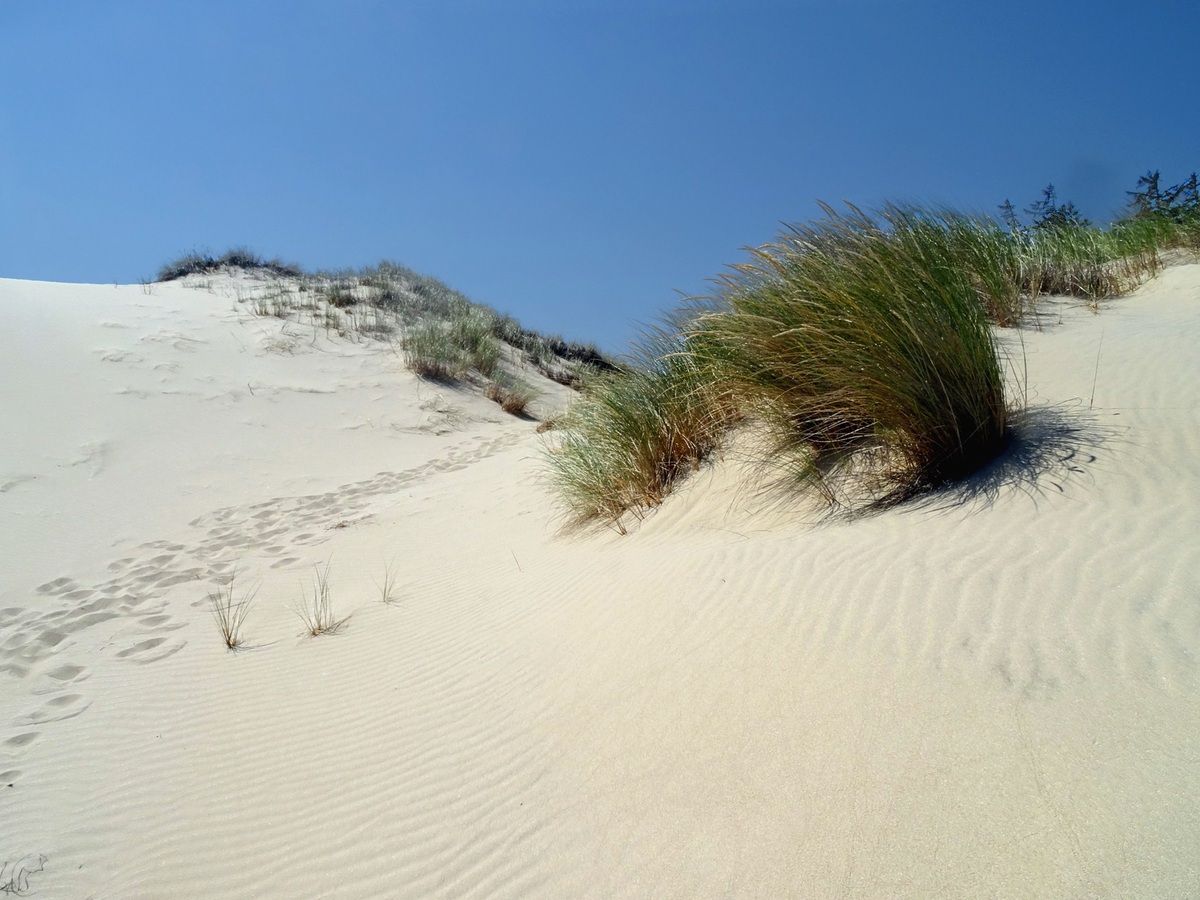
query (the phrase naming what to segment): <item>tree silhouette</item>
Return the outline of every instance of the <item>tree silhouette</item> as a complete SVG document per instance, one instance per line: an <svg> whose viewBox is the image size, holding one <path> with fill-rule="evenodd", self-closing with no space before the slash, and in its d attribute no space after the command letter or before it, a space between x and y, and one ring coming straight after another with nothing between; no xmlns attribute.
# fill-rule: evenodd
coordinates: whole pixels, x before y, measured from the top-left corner
<svg viewBox="0 0 1200 900"><path fill-rule="evenodd" d="M1073 202L1059 203L1057 199L1056 190L1053 184L1048 184L1043 190L1041 199L1036 201L1026 208L1026 213L1032 217L1032 228L1043 230L1057 228L1080 227L1088 226L1090 222L1081 214Z"/></svg>

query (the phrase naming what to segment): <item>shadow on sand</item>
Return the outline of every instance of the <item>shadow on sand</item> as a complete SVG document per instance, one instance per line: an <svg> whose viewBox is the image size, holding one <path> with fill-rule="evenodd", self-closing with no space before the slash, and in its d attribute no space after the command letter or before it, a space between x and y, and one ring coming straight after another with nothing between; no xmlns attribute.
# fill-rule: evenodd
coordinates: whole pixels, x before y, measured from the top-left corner
<svg viewBox="0 0 1200 900"><path fill-rule="evenodd" d="M1077 403L1030 407L1015 413L1010 422L1007 443L999 455L968 478L913 498L902 504L904 508L936 512L965 508L981 509L991 506L1003 492L1014 490L1023 493L1036 503L1043 498L1064 495L1069 482L1087 482L1102 449L1118 440L1123 430L1110 425L1101 425L1093 411Z"/></svg>

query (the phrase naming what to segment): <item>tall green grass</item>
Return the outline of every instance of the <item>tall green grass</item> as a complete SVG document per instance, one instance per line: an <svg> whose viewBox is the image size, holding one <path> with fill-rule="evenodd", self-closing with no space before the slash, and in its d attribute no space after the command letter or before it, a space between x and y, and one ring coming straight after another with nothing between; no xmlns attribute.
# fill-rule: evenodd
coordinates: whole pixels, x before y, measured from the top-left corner
<svg viewBox="0 0 1200 900"><path fill-rule="evenodd" d="M1024 261L1023 290L1034 299L1042 295L1059 295L1080 297L1092 303L1127 293L1159 270L1159 245L1154 241L1152 233L1140 227L1121 233L1084 226L1066 226L1035 231L1023 242Z"/></svg>
<svg viewBox="0 0 1200 900"><path fill-rule="evenodd" d="M994 253L999 244L988 231L973 243L969 225L892 208L879 220L853 208L843 214L827 208L825 220L795 228L720 279L719 309L697 318L690 327L693 347L741 407L762 420L774 437L778 458L790 461L801 478L836 500L850 480L874 500L892 499L966 475L997 453L1005 438L1008 410L1004 394L1002 365L981 296L999 297L998 273L1013 262Z"/></svg>

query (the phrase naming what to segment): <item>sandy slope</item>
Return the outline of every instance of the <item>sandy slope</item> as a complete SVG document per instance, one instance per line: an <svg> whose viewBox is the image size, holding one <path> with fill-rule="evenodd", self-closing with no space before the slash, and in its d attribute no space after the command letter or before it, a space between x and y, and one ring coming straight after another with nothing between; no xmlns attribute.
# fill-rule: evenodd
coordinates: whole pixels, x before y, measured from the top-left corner
<svg viewBox="0 0 1200 900"><path fill-rule="evenodd" d="M381 348L301 335L280 345L279 322L236 315L229 296L178 287L89 287L1 281L4 441L0 451L0 783L0 863L31 868L29 887L44 897L604 896L1191 897L1200 886L1200 426L1200 266L1179 266L1098 316L1065 306L1062 324L1025 335L1033 410L1010 457L962 491L858 521L822 521L741 488L737 452L695 478L633 534L558 534L540 476L537 435L477 396L420 386ZM247 627L253 651L224 653L202 601L213 581L235 569L262 585ZM331 560L335 602L353 617L341 635L302 640L292 608L312 562ZM401 573L401 603L380 605L373 583L391 559Z"/></svg>

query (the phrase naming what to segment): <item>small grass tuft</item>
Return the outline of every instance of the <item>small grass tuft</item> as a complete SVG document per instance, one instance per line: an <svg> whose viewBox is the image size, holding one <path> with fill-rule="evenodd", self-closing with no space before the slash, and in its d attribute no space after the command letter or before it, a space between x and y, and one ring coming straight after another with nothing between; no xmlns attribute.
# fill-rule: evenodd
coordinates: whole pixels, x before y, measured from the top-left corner
<svg viewBox="0 0 1200 900"><path fill-rule="evenodd" d="M389 563L384 568L382 580L376 582L380 597L380 601L386 605L388 605L398 602L399 598L396 591L397 587L398 577L393 564Z"/></svg>
<svg viewBox="0 0 1200 900"><path fill-rule="evenodd" d="M311 595L302 589L302 601L297 613L303 622L306 635L314 637L326 634L333 634L338 632L348 620L348 616L339 618L334 614L333 610L329 580L330 563L326 563L324 567L314 566L314 578Z"/></svg>
<svg viewBox="0 0 1200 900"><path fill-rule="evenodd" d="M208 597L211 610L227 650L238 650L244 643L242 628L249 610L257 594L257 587L235 600L234 580L231 576L229 583L210 593Z"/></svg>

